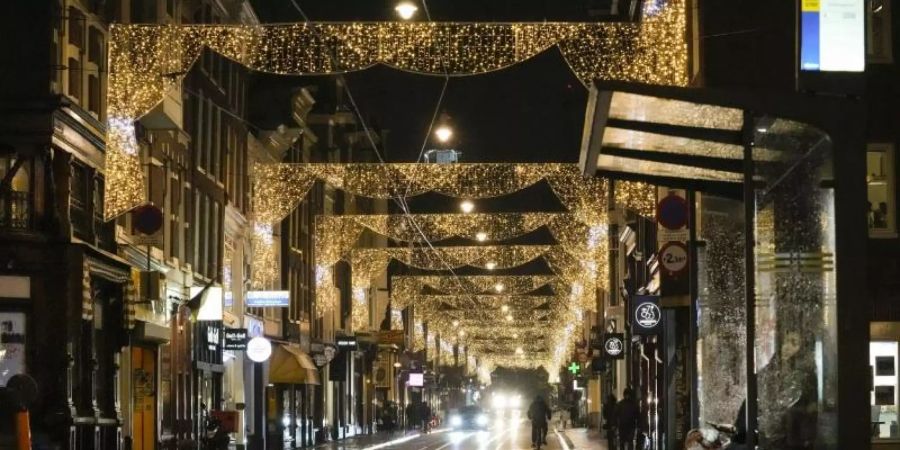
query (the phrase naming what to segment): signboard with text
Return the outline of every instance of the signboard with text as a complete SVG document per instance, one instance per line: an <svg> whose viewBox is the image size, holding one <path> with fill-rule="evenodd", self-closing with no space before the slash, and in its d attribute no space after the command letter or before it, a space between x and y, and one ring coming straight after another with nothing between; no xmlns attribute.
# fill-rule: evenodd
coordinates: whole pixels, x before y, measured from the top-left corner
<svg viewBox="0 0 900 450"><path fill-rule="evenodd" d="M336 344L339 350L344 351L353 351L358 350L358 342L356 336L341 336L336 338Z"/></svg>
<svg viewBox="0 0 900 450"><path fill-rule="evenodd" d="M248 339L249 341L248 332L246 329L236 329L226 328L224 331L224 335L223 350L246 350Z"/></svg>
<svg viewBox="0 0 900 450"><path fill-rule="evenodd" d="M249 291L246 293L245 302L247 307L289 307L290 303L290 296L289 291Z"/></svg>

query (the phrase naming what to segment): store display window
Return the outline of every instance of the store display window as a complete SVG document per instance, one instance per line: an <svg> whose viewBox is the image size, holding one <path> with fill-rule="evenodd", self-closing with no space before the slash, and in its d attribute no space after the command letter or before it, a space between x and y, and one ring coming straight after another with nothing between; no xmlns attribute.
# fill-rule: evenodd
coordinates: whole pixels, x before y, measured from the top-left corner
<svg viewBox="0 0 900 450"><path fill-rule="evenodd" d="M874 440L889 439L900 439L900 423L898 423L898 411L897 407L898 401L898 341L871 341L870 346L870 363L873 376L871 399L871 412L872 432Z"/></svg>

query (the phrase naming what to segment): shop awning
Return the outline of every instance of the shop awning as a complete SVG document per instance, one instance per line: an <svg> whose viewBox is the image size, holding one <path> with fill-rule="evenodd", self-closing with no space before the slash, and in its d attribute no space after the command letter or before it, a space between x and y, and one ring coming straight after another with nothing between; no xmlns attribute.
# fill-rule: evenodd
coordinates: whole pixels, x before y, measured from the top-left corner
<svg viewBox="0 0 900 450"><path fill-rule="evenodd" d="M318 371L310 356L295 346L280 344L274 346L269 365L269 383L294 384L304 384L319 385L320 383Z"/></svg>

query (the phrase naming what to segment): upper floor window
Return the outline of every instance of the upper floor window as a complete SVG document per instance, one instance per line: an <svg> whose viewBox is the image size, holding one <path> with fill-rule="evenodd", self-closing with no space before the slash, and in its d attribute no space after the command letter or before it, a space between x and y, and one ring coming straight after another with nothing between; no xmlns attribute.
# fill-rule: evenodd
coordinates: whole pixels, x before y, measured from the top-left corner
<svg viewBox="0 0 900 450"><path fill-rule="evenodd" d="M69 34L69 43L83 49L84 43L84 38L85 16L77 7L70 7L68 11Z"/></svg>
<svg viewBox="0 0 900 450"><path fill-rule="evenodd" d="M88 33L88 61L95 64L101 69L104 65L105 56L104 49L104 37L102 32L97 27L91 26Z"/></svg>
<svg viewBox="0 0 900 450"><path fill-rule="evenodd" d="M871 63L878 63L889 64L893 62L892 37L892 21L891 0L869 0L867 11L867 61Z"/></svg>
<svg viewBox="0 0 900 450"><path fill-rule="evenodd" d="M897 237L896 228L895 179L896 171L894 165L894 149L892 145L881 143L877 144L869 144L867 154L868 224L870 237Z"/></svg>
<svg viewBox="0 0 900 450"><path fill-rule="evenodd" d="M80 100L82 97L82 68L79 60L75 58L69 58L68 67L68 94L73 97Z"/></svg>
<svg viewBox="0 0 900 450"><path fill-rule="evenodd" d="M131 19L132 23L153 23L157 22L157 16L156 12L157 4L157 0L132 0L131 5Z"/></svg>

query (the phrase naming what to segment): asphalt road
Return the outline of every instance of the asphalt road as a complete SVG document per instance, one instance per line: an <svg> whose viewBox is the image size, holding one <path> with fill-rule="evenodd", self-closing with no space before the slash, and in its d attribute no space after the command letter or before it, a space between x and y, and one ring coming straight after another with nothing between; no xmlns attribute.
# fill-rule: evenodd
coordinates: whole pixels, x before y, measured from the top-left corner
<svg viewBox="0 0 900 450"><path fill-rule="evenodd" d="M379 437L375 439L360 439L332 443L316 448L339 450L374 450L378 449L395 450L521 450L533 449L530 441L531 431L531 426L528 420L504 424L494 424L486 431L437 429L428 434L403 436L399 434L392 440L386 441L386 437ZM551 429L547 436L548 445L542 446L542 449L553 450L565 450L556 434Z"/></svg>

